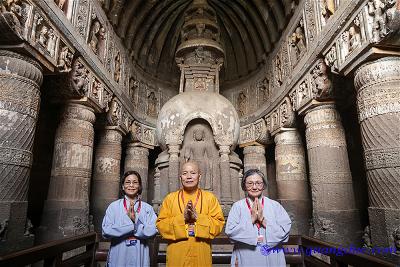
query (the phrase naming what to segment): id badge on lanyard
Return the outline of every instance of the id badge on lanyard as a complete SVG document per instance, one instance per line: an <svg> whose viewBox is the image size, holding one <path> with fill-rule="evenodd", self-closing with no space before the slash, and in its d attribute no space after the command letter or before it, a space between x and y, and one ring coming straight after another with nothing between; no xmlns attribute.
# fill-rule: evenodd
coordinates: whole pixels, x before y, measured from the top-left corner
<svg viewBox="0 0 400 267"><path fill-rule="evenodd" d="M137 239L133 237L129 237L131 238L127 238L125 241L126 246L135 246L137 243Z"/></svg>

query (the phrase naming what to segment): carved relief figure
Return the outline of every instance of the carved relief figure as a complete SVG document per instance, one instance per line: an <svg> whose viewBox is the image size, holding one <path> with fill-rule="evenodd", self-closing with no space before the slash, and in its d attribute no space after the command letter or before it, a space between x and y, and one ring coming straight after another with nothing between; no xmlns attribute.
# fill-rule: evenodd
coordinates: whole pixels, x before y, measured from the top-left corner
<svg viewBox="0 0 400 267"><path fill-rule="evenodd" d="M157 99L154 92L152 90L148 95L148 101L147 115L152 116L156 116L157 114Z"/></svg>
<svg viewBox="0 0 400 267"><path fill-rule="evenodd" d="M63 46L60 53L57 66L59 68L60 72L68 72L71 70L71 66L73 57L73 54L70 52L68 47L67 46Z"/></svg>
<svg viewBox="0 0 400 267"><path fill-rule="evenodd" d="M82 96L86 95L87 91L88 91L87 84L88 80L87 79L88 75L88 71L81 62L77 61L74 65L74 69L72 73L72 85L75 90Z"/></svg>
<svg viewBox="0 0 400 267"><path fill-rule="evenodd" d="M68 0L58 0L58 6L62 11L64 7L64 6L67 1Z"/></svg>
<svg viewBox="0 0 400 267"><path fill-rule="evenodd" d="M371 227L367 226L364 228L364 232L362 237L363 241L363 247L367 248L371 248L372 247L371 238L370 228Z"/></svg>
<svg viewBox="0 0 400 267"><path fill-rule="evenodd" d="M317 64L312 73L314 79L315 85L315 86L312 91L313 95L318 99L324 98L328 98L332 96L332 83L328 76L328 72L327 67L324 61L320 60Z"/></svg>
<svg viewBox="0 0 400 267"><path fill-rule="evenodd" d="M99 39L102 37L101 34L101 28L102 28L100 23L98 20L94 20L91 27L90 34L89 45L96 55L97 54L98 54Z"/></svg>
<svg viewBox="0 0 400 267"><path fill-rule="evenodd" d="M327 65L327 66L331 67L331 70L336 70L338 68L337 63L336 45L333 45L332 47L326 55L325 58L325 62Z"/></svg>
<svg viewBox="0 0 400 267"><path fill-rule="evenodd" d="M360 33L356 30L355 26L351 26L349 29L349 52L350 52L357 48L361 46L361 37Z"/></svg>
<svg viewBox="0 0 400 267"><path fill-rule="evenodd" d="M258 91L260 94L260 100L263 102L268 100L269 96L269 87L268 89L269 82L267 78L265 78L263 79L258 81L256 86Z"/></svg>
<svg viewBox="0 0 400 267"><path fill-rule="evenodd" d="M131 97L133 103L136 103L135 98L135 94L139 86L139 81L132 77L131 77L129 81L129 93Z"/></svg>
<svg viewBox="0 0 400 267"><path fill-rule="evenodd" d="M114 67L114 80L118 83L119 83L121 75L121 57L119 52L118 52L115 58Z"/></svg>
<svg viewBox="0 0 400 267"><path fill-rule="evenodd" d="M44 47L48 46L47 45L48 37L48 30L47 26L43 25L40 30L39 34L38 39L39 44L43 46Z"/></svg>
<svg viewBox="0 0 400 267"><path fill-rule="evenodd" d="M212 190L213 186L213 182L218 176L218 161L219 156L213 140L212 133L210 128L202 124L195 124L194 126L189 126L185 134L184 145L183 143L182 150L183 158L184 162L191 160L196 161L199 165L202 175L201 187L208 190Z"/></svg>
<svg viewBox="0 0 400 267"><path fill-rule="evenodd" d="M308 87L306 82L302 82L299 86L299 104L302 104L303 101L308 99L309 98L308 95Z"/></svg>
<svg viewBox="0 0 400 267"><path fill-rule="evenodd" d="M22 17L22 13L21 0L3 0L0 4L0 9L1 13L5 12L9 12L13 13L19 20Z"/></svg>
<svg viewBox="0 0 400 267"><path fill-rule="evenodd" d="M53 56L54 58L56 45L57 36L55 34L53 29L49 29L48 31L48 35L47 50L52 58Z"/></svg>
<svg viewBox="0 0 400 267"><path fill-rule="evenodd" d="M246 114L247 102L247 97L246 95L243 91L239 93L238 98L238 108L239 116L244 116Z"/></svg>
<svg viewBox="0 0 400 267"><path fill-rule="evenodd" d="M115 98L111 101L109 109L107 115L107 121L108 121L110 125L117 125L120 123L122 115L122 112L120 104L117 102Z"/></svg>
<svg viewBox="0 0 400 267"><path fill-rule="evenodd" d="M194 84L194 88L195 90L204 91L206 90L206 79L204 78L197 78L196 80L195 78Z"/></svg>
<svg viewBox="0 0 400 267"><path fill-rule="evenodd" d="M373 36L373 41L376 42L380 41L381 39L387 35L389 30L387 25L388 23L388 12L387 12L389 8L393 7L396 2L396 0L369 0L368 5L368 12L373 18L372 32Z"/></svg>
<svg viewBox="0 0 400 267"><path fill-rule="evenodd" d="M275 67L276 85L278 86L282 85L283 81L283 68L280 56L278 54L275 60Z"/></svg>
<svg viewBox="0 0 400 267"><path fill-rule="evenodd" d="M320 4L321 7L321 11L322 25L325 25L328 19L334 14L335 10L335 5L334 0L321 0Z"/></svg>
<svg viewBox="0 0 400 267"><path fill-rule="evenodd" d="M350 32L346 31L342 33L341 40L341 55L344 60L349 53L350 49L350 38L349 33Z"/></svg>
<svg viewBox="0 0 400 267"><path fill-rule="evenodd" d="M35 13L33 20L32 28L31 39L34 42L36 42L36 37L37 33L36 35L37 26L41 24L43 20L43 18L37 13Z"/></svg>

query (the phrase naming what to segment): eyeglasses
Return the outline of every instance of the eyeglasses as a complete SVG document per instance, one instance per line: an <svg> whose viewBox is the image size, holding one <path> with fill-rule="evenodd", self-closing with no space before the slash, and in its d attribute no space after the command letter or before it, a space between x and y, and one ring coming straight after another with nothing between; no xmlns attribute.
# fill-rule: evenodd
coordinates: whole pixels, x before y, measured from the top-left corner
<svg viewBox="0 0 400 267"><path fill-rule="evenodd" d="M256 182L246 182L245 184L247 188L251 188L255 185L259 188L263 186L264 183L261 181L262 182L258 181Z"/></svg>
<svg viewBox="0 0 400 267"><path fill-rule="evenodd" d="M126 186L131 185L138 185L140 184L136 181L130 182L132 181L127 181L123 184Z"/></svg>

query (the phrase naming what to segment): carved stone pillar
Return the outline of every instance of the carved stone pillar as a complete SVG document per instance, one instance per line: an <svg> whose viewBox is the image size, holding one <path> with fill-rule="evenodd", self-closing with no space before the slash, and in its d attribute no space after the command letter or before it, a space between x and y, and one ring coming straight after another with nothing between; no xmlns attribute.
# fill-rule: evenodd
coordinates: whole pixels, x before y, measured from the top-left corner
<svg viewBox="0 0 400 267"><path fill-rule="evenodd" d="M102 229L101 228L103 218L108 205L119 197L120 185L120 177L121 149L122 133L117 126L107 126L100 135L99 142L96 149L92 182L91 189L91 200L90 204L93 215L93 222L96 232L101 233Z"/></svg>
<svg viewBox="0 0 400 267"><path fill-rule="evenodd" d="M309 235L309 221L311 217L311 206L308 188L305 154L300 134L298 132L296 128L287 128L276 134L275 139L276 146L275 147L276 177L277 184L278 198L280 202L285 208L292 220L291 234Z"/></svg>
<svg viewBox="0 0 400 267"><path fill-rule="evenodd" d="M56 133L53 160L52 171L47 199L45 203L42 218L42 222L39 231L39 242L43 242L68 237L85 233L89 231L89 188L92 168L93 143L94 133L93 124L95 120L95 115L93 109L79 103L69 102L66 106L59 126Z"/></svg>
<svg viewBox="0 0 400 267"><path fill-rule="evenodd" d="M2 50L0 50L0 175L1 179L0 186L0 254L26 248L33 244L33 236L29 232L29 228L32 228L29 221L26 217L28 204L27 199L30 172L32 164L32 155L33 143L40 102L40 86L42 82L42 70L40 66L37 62L26 57L18 54Z"/></svg>
<svg viewBox="0 0 400 267"><path fill-rule="evenodd" d="M219 149L220 157L220 162L221 182L221 186L220 184L221 192L221 202L223 209L224 215L228 215L232 202L231 181L230 163L229 156L230 150L229 146L221 145L220 146L220 151Z"/></svg>
<svg viewBox="0 0 400 267"><path fill-rule="evenodd" d="M149 149L140 145L140 143L129 143L126 152L125 164L124 171L126 172L132 170L137 171L140 175L142 179L142 197L144 201L148 201L147 197L148 179L148 168L149 162L148 158L149 154Z"/></svg>
<svg viewBox="0 0 400 267"><path fill-rule="evenodd" d="M180 171L179 167L179 145L168 145L169 162L168 175L169 181L168 186L169 192L172 192L178 190L180 186L179 175Z"/></svg>
<svg viewBox="0 0 400 267"><path fill-rule="evenodd" d="M313 220L315 231L315 236L323 240L339 244L356 244L360 242L361 228L359 219L359 212L355 204L355 199L351 173L348 159L347 148L344 131L339 114L336 110L334 104L325 104L316 107L308 111L304 119L306 127L306 136L310 175L309 177L312 191L313 209Z"/></svg>
<svg viewBox="0 0 400 267"><path fill-rule="evenodd" d="M369 218L372 242L373 246L394 247L393 234L396 228L400 226L400 114L400 57L387 57L363 65L357 70L355 78L355 86L357 90L357 101L366 169L369 193Z"/></svg>

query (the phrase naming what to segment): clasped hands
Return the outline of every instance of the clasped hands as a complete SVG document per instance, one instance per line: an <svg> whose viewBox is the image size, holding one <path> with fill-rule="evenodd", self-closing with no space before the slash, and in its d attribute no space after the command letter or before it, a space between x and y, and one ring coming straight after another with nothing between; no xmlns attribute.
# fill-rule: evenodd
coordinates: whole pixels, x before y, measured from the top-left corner
<svg viewBox="0 0 400 267"><path fill-rule="evenodd" d="M195 209L191 200L190 199L186 206L184 210L184 215L185 223L189 223L190 224L196 222L197 218L197 213Z"/></svg>
<svg viewBox="0 0 400 267"><path fill-rule="evenodd" d="M131 219L134 224L135 220L135 214L134 207L134 203L133 200L130 204L129 210L127 212L128 217Z"/></svg>
<svg viewBox="0 0 400 267"><path fill-rule="evenodd" d="M263 209L258 199L256 197L251 210L251 215L252 223L254 224L258 222L261 225L265 228L266 228L266 222L263 215Z"/></svg>

